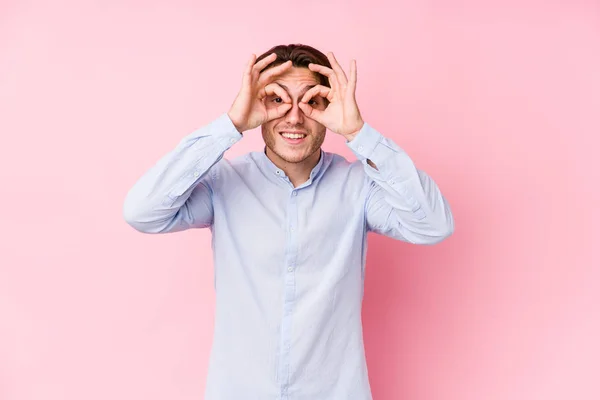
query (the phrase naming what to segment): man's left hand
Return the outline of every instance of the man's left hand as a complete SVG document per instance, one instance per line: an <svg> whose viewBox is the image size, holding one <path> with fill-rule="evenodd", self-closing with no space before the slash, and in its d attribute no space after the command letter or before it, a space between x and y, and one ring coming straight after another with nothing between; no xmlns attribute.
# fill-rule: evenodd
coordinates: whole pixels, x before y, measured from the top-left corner
<svg viewBox="0 0 600 400"><path fill-rule="evenodd" d="M309 63L309 69L328 77L331 88L322 85L318 85L307 91L301 100L299 106L306 116L314 120L323 125L328 129L343 136L350 142L365 124L360 114L355 96L357 77L357 69L355 60L351 61L349 81L340 65L335 58L332 52L328 52L327 56L333 69L320 65ZM329 103L325 110L319 110L312 107L307 103L315 96L326 97Z"/></svg>

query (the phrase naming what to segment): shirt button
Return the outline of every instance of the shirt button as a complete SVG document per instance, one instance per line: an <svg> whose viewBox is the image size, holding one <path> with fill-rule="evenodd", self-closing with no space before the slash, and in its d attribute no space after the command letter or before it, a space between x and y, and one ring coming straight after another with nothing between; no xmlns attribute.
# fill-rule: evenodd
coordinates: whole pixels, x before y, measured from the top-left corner
<svg viewBox="0 0 600 400"><path fill-rule="evenodd" d="M292 227L290 228L291 232L294 232L295 231L294 227Z"/></svg>
<svg viewBox="0 0 600 400"><path fill-rule="evenodd" d="M395 181L394 180L390 180L389 184L390 183L392 185L396 184L395 183Z"/></svg>
<svg viewBox="0 0 600 400"><path fill-rule="evenodd" d="M230 143L233 143L231 144L235 143L235 139L231 138L233 139L230 139Z"/></svg>
<svg viewBox="0 0 600 400"><path fill-rule="evenodd" d="M193 177L198 177L199 176L199 172L197 171L196 172L195 171L193 175L195 176Z"/></svg>
<svg viewBox="0 0 600 400"><path fill-rule="evenodd" d="M294 196L297 196L297 192L295 190L293 193Z"/></svg>
<svg viewBox="0 0 600 400"><path fill-rule="evenodd" d="M358 145L358 150L361 151L365 148L361 145L359 147Z"/></svg>
<svg viewBox="0 0 600 400"><path fill-rule="evenodd" d="M293 268L291 267L289 267L288 270L288 272L293 272Z"/></svg>

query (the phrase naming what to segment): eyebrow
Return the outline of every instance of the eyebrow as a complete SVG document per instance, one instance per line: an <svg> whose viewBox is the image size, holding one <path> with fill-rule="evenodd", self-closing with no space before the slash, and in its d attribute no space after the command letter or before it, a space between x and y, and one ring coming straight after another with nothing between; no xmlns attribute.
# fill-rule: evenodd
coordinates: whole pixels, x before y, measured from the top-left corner
<svg viewBox="0 0 600 400"><path fill-rule="evenodd" d="M301 97L309 90L318 85L316 85L316 84L314 85L309 85L304 88L306 89L302 91L299 96ZM281 86L289 95L290 91L289 88L286 86L280 83L279 82L279 86Z"/></svg>

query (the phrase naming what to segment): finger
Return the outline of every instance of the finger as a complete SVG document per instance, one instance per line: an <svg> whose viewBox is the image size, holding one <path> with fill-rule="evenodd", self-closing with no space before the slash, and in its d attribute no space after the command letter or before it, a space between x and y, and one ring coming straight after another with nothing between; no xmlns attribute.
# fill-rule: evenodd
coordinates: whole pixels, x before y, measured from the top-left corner
<svg viewBox="0 0 600 400"><path fill-rule="evenodd" d="M253 66L253 72L259 73L263 69L277 58L277 54L275 53L271 53L271 54L258 62Z"/></svg>
<svg viewBox="0 0 600 400"><path fill-rule="evenodd" d="M332 89L324 86L322 85L317 85L309 90L305 93L301 100L302 103L306 103L311 99L316 96L320 96L329 100L331 100L329 97L332 91Z"/></svg>
<svg viewBox="0 0 600 400"><path fill-rule="evenodd" d="M346 86L348 82L347 76L343 70L335 57L332 52L328 52L328 58L336 74L338 81L342 86Z"/></svg>
<svg viewBox="0 0 600 400"><path fill-rule="evenodd" d="M250 58L244 71L242 82L244 86L247 86L251 81L251 76L256 57L256 55L252 54L251 58Z"/></svg>
<svg viewBox="0 0 600 400"><path fill-rule="evenodd" d="M262 99L268 96L272 96L274 95L280 97L286 103L292 103L291 99L286 91L282 87L275 83L270 83L272 84L266 85L259 95L259 99L263 100Z"/></svg>
<svg viewBox="0 0 600 400"><path fill-rule="evenodd" d="M354 94L356 90L357 76L357 67L356 60L352 60L351 62L350 69L350 79L348 83L348 88L352 94Z"/></svg>
<svg viewBox="0 0 600 400"><path fill-rule="evenodd" d="M323 125L326 125L322 122L323 120L323 115L324 111L316 109L305 103L301 102L297 104L299 107L307 117L314 120Z"/></svg>
<svg viewBox="0 0 600 400"><path fill-rule="evenodd" d="M266 107L267 113L267 121L274 119L279 118L283 116L289 111L292 106L292 102L287 92L279 85L275 83L271 83L265 87L264 92L265 96L277 96L281 98L285 102L280 104L274 108Z"/></svg>
<svg viewBox="0 0 600 400"><path fill-rule="evenodd" d="M271 82L274 77L279 75L291 68L292 64L291 60L289 60L284 63L275 67L269 69L261 73L258 82L259 85L265 85Z"/></svg>
<svg viewBox="0 0 600 400"><path fill-rule="evenodd" d="M308 65L310 70L321 74L325 76L329 79L330 84L332 88L337 90L339 87L335 72L332 69L322 65L312 63Z"/></svg>
<svg viewBox="0 0 600 400"><path fill-rule="evenodd" d="M270 121L274 119L280 118L286 114L290 109L293 105L290 103L283 103L278 106L279 107L273 108L267 108L267 120L266 122Z"/></svg>

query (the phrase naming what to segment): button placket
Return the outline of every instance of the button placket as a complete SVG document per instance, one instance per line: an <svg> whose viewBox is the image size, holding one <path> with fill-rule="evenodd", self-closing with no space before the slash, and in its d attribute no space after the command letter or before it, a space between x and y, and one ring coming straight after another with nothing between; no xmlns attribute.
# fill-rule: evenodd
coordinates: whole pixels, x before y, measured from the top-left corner
<svg viewBox="0 0 600 400"><path fill-rule="evenodd" d="M292 189L288 199L288 212L285 224L287 231L288 242L286 247L285 262L283 266L283 308L281 332L281 343L282 347L280 357L280 369L279 373L282 378L280 382L281 398L286 399L286 389L289 384L290 359L292 350L291 346L292 340L291 333L292 329L293 311L295 306L296 294L295 279L297 266L296 261L298 248L297 225L298 220L297 195L298 190ZM276 172L280 176L281 172Z"/></svg>

